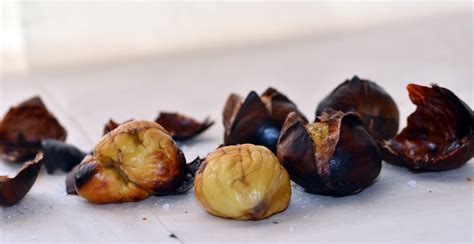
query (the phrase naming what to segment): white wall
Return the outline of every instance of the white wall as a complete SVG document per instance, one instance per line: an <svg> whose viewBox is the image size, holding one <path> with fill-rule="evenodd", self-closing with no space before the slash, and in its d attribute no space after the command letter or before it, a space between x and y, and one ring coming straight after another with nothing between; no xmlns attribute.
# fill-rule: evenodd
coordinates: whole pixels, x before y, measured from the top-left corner
<svg viewBox="0 0 474 244"><path fill-rule="evenodd" d="M436 15L454 14L460 12L472 11L472 2L443 3L421 2L416 3L391 1L356 3L317 2L295 3L260 3L238 2L204 3L170 3L143 1L59 1L55 2L37 1L8 1L2 3L3 12L7 12L2 19L2 39L6 40L4 30L9 29L10 50L2 49L3 72L14 70L18 71L51 69L72 66L86 66L145 56L166 56L198 50L204 50L283 40L305 36L322 36L329 33L333 34L376 26L400 23L407 23L410 19ZM5 23L11 27L4 29Z"/></svg>

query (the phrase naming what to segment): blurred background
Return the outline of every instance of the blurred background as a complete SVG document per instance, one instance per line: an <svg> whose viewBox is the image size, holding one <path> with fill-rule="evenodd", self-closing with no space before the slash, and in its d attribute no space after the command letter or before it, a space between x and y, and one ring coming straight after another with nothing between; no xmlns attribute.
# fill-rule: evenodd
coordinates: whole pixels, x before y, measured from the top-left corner
<svg viewBox="0 0 474 244"><path fill-rule="evenodd" d="M414 20L432 17L441 18L449 15L472 12L472 3L468 1L370 1L360 2L356 1L274 2L263 1L258 3L245 1L199 2L123 1L37 1L1 0L1 62L2 73L6 74L76 67L85 67L146 57L165 57L253 45L279 42L302 38L322 38L328 35L358 31L379 26L407 24Z"/></svg>
<svg viewBox="0 0 474 244"><path fill-rule="evenodd" d="M178 111L199 118L210 116L218 122L204 137L209 136L209 150L222 139L221 114L226 97L232 92L245 95L252 90L262 92L271 85L289 96L311 120L318 102L340 83L355 75L375 81L390 93L398 104L401 114L401 125L405 125L405 119L414 109L405 88L408 83L427 85L434 82L450 89L472 107L474 103L472 75L473 65L473 6L471 1L385 1L245 2L230 1L214 2L104 1L35 1L1 0L1 50L0 111L2 115L11 105L38 94L69 128L71 141L86 148L100 137L103 125L110 117L121 122L132 118L153 119L159 111Z"/></svg>

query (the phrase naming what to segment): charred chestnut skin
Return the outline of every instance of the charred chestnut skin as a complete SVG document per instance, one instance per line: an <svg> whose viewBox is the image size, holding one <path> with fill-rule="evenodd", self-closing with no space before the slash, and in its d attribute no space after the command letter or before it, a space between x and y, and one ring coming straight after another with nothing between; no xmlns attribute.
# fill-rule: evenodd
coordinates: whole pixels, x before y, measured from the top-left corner
<svg viewBox="0 0 474 244"><path fill-rule="evenodd" d="M327 110L317 117L314 124L308 124L299 118L297 114L291 113L284 124L277 148L277 156L290 175L293 181L304 188L308 192L315 194L339 196L343 196L357 193L372 184L380 173L381 167L381 156L376 142L366 130L358 114L350 112L346 113L332 110ZM308 127L318 124L327 126L327 135L317 142L313 138Z"/></svg>
<svg viewBox="0 0 474 244"><path fill-rule="evenodd" d="M15 177L11 178L7 176L0 176L0 206L7 207L12 206L20 201L29 191L35 182L40 171L43 157L43 155L40 151L33 160L26 162L21 169L20 169Z"/></svg>
<svg viewBox="0 0 474 244"><path fill-rule="evenodd" d="M223 119L225 131L224 136L224 145L234 145L247 143L264 146L276 153L276 147L282 126L289 113L294 112L298 114L304 121L306 119L303 114L298 110L296 105L283 94L273 88L269 88L260 96L252 90L245 99L236 94L231 94L228 98L225 105L223 113Z"/></svg>
<svg viewBox="0 0 474 244"><path fill-rule="evenodd" d="M41 148L41 141L47 139L53 139L65 141L67 134L66 130L48 110L42 101L40 97L33 97L11 108L4 116L0 123L0 155L10 161L22 161L33 158Z"/></svg>
<svg viewBox="0 0 474 244"><path fill-rule="evenodd" d="M364 80L356 76L350 80L346 80L337 87L320 102L316 111L316 116L321 115L326 109L332 109L347 112L358 112L366 128L373 137L378 140L383 140L392 138L398 132L399 124L399 111L396 104L390 95L381 87L374 82L368 80Z"/></svg>
<svg viewBox="0 0 474 244"><path fill-rule="evenodd" d="M441 171L453 169L461 166L471 159L474 155L474 139L473 135L474 127L474 114L471 108L448 89L435 85L431 87L409 84L407 87L411 101L417 106L416 110L407 118L407 127L392 139L384 142L381 148L384 160L395 165L403 166L415 171Z"/></svg>

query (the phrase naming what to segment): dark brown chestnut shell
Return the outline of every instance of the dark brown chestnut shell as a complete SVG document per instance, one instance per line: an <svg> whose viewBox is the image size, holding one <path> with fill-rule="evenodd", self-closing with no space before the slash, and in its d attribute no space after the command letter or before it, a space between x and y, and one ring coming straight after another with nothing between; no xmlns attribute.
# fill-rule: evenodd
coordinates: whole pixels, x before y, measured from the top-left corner
<svg viewBox="0 0 474 244"><path fill-rule="evenodd" d="M298 114L302 119L306 121L304 115L298 110L296 105L283 94L273 88L269 88L260 96L254 91L249 93L245 100L240 96L236 94L231 94L227 100L223 112L223 121L225 130L224 137L224 145L232 145L248 143L265 146L274 152L276 151L276 146L282 126L289 113L294 112Z"/></svg>
<svg viewBox="0 0 474 244"><path fill-rule="evenodd" d="M442 171L456 168L464 164L474 156L474 141L473 137L474 125L474 113L469 107L452 92L445 88L435 85L428 87L413 84L409 84L407 87L411 101L417 106L415 112L410 115L407 120L407 127L403 129L401 133L397 135L391 140L383 142L382 151L384 160L390 163L397 165L404 166L413 170L424 171Z"/></svg>
<svg viewBox="0 0 474 244"><path fill-rule="evenodd" d="M160 112L158 116L154 121L159 124L168 131L174 140L182 142L193 138L197 136L205 131L215 123L209 118L207 118L203 121L198 121L191 117L183 114L172 112ZM104 135L118 127L118 126L132 120L128 120L122 123L115 122L114 120L110 119L104 127L103 133Z"/></svg>
<svg viewBox="0 0 474 244"><path fill-rule="evenodd" d="M277 156L289 173L293 181L310 193L326 195L342 196L357 193L373 183L381 171L381 156L376 142L365 129L358 114L352 112L344 113L339 111L327 110L318 117L313 124L308 124L302 120L294 112L289 115L283 126L277 149ZM309 128L319 124L324 125L325 136L316 144Z"/></svg>
<svg viewBox="0 0 474 244"><path fill-rule="evenodd" d="M0 154L6 159L10 161L18 161L30 159L35 156L41 147L41 140L48 139L54 139L64 141L67 135L67 132L54 116L50 113L42 101L39 97L34 97L14 107L10 108L0 123Z"/></svg>
<svg viewBox="0 0 474 244"><path fill-rule="evenodd" d="M40 170L41 166L41 162L43 155L40 151L33 160L26 162L18 172L16 176L12 178L5 176L0 176L0 206L7 207L11 206L19 202L29 191L33 185L36 180Z"/></svg>
<svg viewBox="0 0 474 244"><path fill-rule="evenodd" d="M347 80L341 84L322 100L318 106L316 114L318 116L327 109L332 109L347 112L351 111L359 113L366 128L372 136L378 140L389 139L397 134L399 125L399 111L392 97L381 87L374 82L360 79L355 75L351 80Z"/></svg>
<svg viewBox="0 0 474 244"><path fill-rule="evenodd" d="M205 120L201 122L196 120L195 119L185 115L177 113L164 112L160 112L159 116L156 118L155 122L159 124L165 128L170 134L174 140L181 141L187 140L192 138L200 134L206 130L215 123L209 117L204 119Z"/></svg>

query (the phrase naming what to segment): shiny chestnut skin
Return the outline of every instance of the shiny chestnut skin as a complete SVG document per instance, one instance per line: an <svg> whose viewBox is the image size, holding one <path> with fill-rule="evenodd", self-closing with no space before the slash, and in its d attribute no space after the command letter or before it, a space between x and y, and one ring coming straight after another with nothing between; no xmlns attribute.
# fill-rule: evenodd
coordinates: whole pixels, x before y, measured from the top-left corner
<svg viewBox="0 0 474 244"><path fill-rule="evenodd" d="M415 112L410 115L407 120L407 127L399 134L392 139L383 143L382 152L384 160L393 164L403 166L416 171L440 171L454 169L464 164L474 156L474 139L473 135L474 127L474 114L470 107L467 105L452 92L445 88L435 85L428 87L413 84L409 84L407 87L411 101L417 106Z"/></svg>
<svg viewBox="0 0 474 244"><path fill-rule="evenodd" d="M276 146L280 133L281 128L288 114L292 112L296 113L305 120L305 118L293 102L274 88L269 88L260 96L254 91L250 92L243 102L243 98L236 94L231 94L228 98L225 105L223 113L223 121L225 130L224 137L224 145L232 145L248 143L265 146L274 152L276 151Z"/></svg>
<svg viewBox="0 0 474 244"><path fill-rule="evenodd" d="M33 97L11 108L4 116L0 123L0 155L10 161L22 161L33 158L41 148L41 141L47 139L53 139L65 141L67 133L63 126L57 120L54 115L50 113L42 101L39 97Z"/></svg>
<svg viewBox="0 0 474 244"><path fill-rule="evenodd" d="M185 173L186 162L184 156L166 130L157 123L150 121L132 121L121 125L105 135L101 139L95 146L93 155L87 156L73 172L75 192L93 203L113 203L142 200L151 195L164 195L172 193L179 185Z"/></svg>
<svg viewBox="0 0 474 244"><path fill-rule="evenodd" d="M355 75L351 80L347 80L341 84L322 100L318 106L316 113L317 116L327 109L332 109L347 112L351 111L359 113L366 128L377 140L389 139L397 134L399 125L399 111L392 97L381 87L374 82L360 79Z"/></svg>
<svg viewBox="0 0 474 244"><path fill-rule="evenodd" d="M289 115L283 126L277 149L277 155L280 161L290 174L292 180L310 193L326 195L343 196L357 193L373 183L381 171L381 156L377 144L364 127L358 114L352 112L344 113L339 111L327 110L320 115L313 123L309 124L300 119L294 112Z"/></svg>

